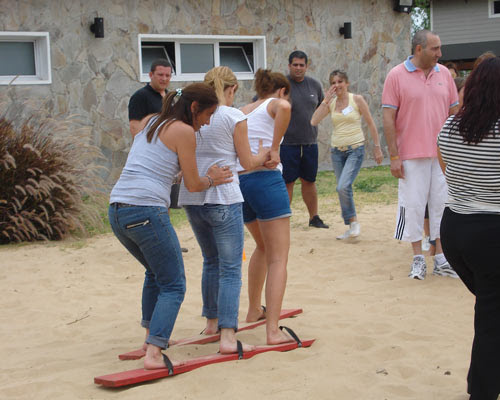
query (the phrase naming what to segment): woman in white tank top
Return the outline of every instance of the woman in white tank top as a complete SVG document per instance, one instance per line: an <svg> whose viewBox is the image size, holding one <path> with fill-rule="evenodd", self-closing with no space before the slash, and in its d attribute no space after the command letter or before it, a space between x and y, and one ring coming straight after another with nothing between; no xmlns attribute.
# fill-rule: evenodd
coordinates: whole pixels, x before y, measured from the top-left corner
<svg viewBox="0 0 500 400"><path fill-rule="evenodd" d="M288 194L280 169L279 147L290 120L291 112L291 105L288 100L290 84L284 75L266 70L258 70L256 74L255 85L259 100L240 108L247 116L249 141L254 152L259 140L270 147L270 159L264 166L250 170L240 168L240 186L244 198L243 213L245 224L256 243L256 248L250 259L248 277L249 309L245 320L250 322L266 318L266 340L269 345L284 343L293 340L279 329L278 325L287 278L287 264L290 241L290 217L291 213ZM261 306L261 296L264 282L266 282L265 295L266 307Z"/></svg>

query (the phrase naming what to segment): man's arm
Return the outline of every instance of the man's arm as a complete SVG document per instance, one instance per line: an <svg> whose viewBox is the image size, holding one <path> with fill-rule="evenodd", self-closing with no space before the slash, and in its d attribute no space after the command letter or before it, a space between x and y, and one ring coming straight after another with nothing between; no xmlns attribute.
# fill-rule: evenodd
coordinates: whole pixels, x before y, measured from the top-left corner
<svg viewBox="0 0 500 400"><path fill-rule="evenodd" d="M399 157L397 145L397 135L395 123L397 110L393 108L387 107L383 107L383 126L389 153L391 161L391 173L394 177L404 179L404 172L402 162Z"/></svg>
<svg viewBox="0 0 500 400"><path fill-rule="evenodd" d="M135 93L131 97L128 106L129 122L129 126L130 132L133 137L142 130L144 126L143 122L144 118L147 114L146 107L145 109L146 99L140 95L141 91Z"/></svg>
<svg viewBox="0 0 500 400"><path fill-rule="evenodd" d="M136 120L130 120L129 123L130 132L132 136L133 137L143 129L143 126L142 121Z"/></svg>

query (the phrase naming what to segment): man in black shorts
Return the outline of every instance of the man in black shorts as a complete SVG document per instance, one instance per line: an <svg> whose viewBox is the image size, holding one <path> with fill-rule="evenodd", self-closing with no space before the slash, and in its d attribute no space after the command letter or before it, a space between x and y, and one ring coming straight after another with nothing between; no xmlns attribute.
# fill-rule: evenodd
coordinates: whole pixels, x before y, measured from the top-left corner
<svg viewBox="0 0 500 400"><path fill-rule="evenodd" d="M128 107L129 113L129 119L130 131L133 137L141 130L141 120L148 115L160 112L162 107L162 101L167 92L166 90L169 84L172 74L172 68L169 62L165 59L156 59L151 65L149 76L151 82L135 92L130 99Z"/></svg>
<svg viewBox="0 0 500 400"><path fill-rule="evenodd" d="M291 119L280 148L280 157L283 167L283 175L291 202L292 201L294 184L298 177L301 181L302 197L309 213L309 226L319 228L329 228L318 215L318 204L317 191L315 183L318 165L317 127L313 127L310 123L311 118L318 105L324 100L323 91L320 83L314 79L306 76L308 57L303 51L294 51L289 56L289 73L288 78L291 85L291 98L292 106Z"/></svg>

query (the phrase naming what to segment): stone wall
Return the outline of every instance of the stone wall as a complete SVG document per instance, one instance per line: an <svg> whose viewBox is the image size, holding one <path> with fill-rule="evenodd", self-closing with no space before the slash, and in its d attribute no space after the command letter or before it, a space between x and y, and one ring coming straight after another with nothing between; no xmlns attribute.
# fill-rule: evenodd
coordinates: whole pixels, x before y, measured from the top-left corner
<svg viewBox="0 0 500 400"><path fill-rule="evenodd" d="M52 72L52 85L0 86L0 104L6 104L10 116L20 120L20 109L27 117L31 109L53 117L61 118L77 113L93 130L93 139L105 155L109 172L105 178L110 183L115 181L125 161L131 142L128 126L127 104L131 94L143 85L138 81L139 69L137 35L141 33L230 35L266 35L268 68L286 73L289 53L295 49L304 50L310 57L309 75L319 80L327 88L329 71L342 68L349 75L352 92L362 94L369 104L378 129L382 132L380 101L384 78L389 69L404 59L409 52L410 17L392 10L393 1L351 0L100 0L0 0L0 31L49 31L50 37ZM320 124L320 166L331 170L328 151L332 124L327 119ZM242 105L253 97L252 81L243 81L234 105ZM97 39L88 29L95 16L104 17L105 38ZM339 27L346 21L352 22L352 39L346 41L339 33ZM371 158L372 141L368 141L367 159ZM171 82L171 88L183 86L186 82Z"/></svg>

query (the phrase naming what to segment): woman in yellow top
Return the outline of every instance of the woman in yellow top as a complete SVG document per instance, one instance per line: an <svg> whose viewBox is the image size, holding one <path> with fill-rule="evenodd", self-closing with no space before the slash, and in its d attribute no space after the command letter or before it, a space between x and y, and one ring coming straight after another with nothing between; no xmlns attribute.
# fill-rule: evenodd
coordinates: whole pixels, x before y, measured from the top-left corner
<svg viewBox="0 0 500 400"><path fill-rule="evenodd" d="M331 154L332 162L337 181L337 190L345 225L349 225L349 230L336 238L340 240L358 236L360 232L360 226L356 214L353 198L352 185L361 167L364 157L364 148L365 138L361 126L361 116L366 121L374 143L374 158L378 165L383 159L377 129L370 113L368 105L361 95L352 94L348 91L349 83L346 73L335 69L330 75L329 80L331 86L326 93L323 101L312 116L311 123L314 127L330 113L334 128L331 143Z"/></svg>

